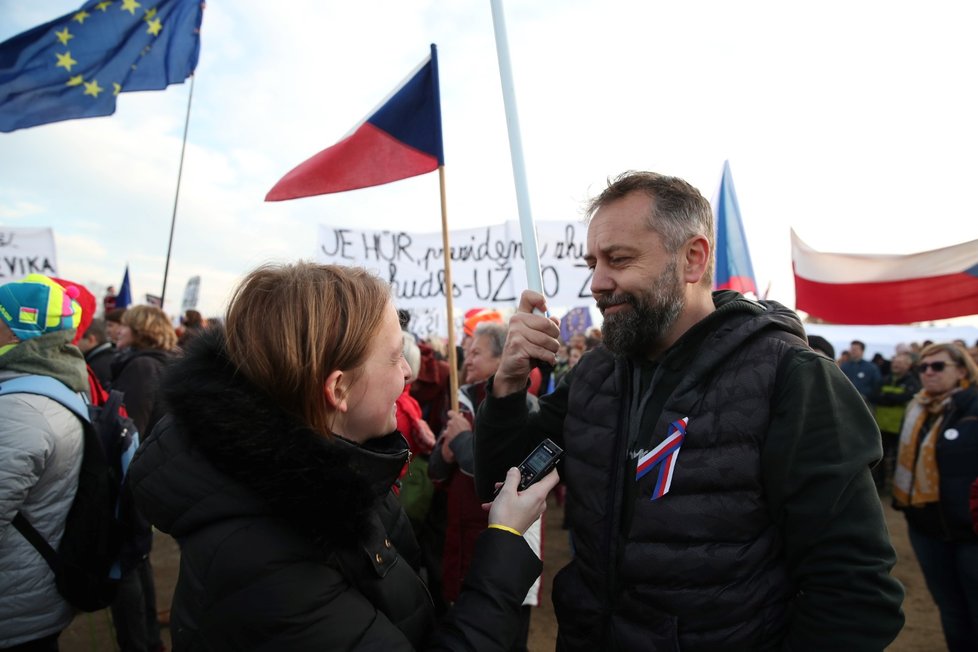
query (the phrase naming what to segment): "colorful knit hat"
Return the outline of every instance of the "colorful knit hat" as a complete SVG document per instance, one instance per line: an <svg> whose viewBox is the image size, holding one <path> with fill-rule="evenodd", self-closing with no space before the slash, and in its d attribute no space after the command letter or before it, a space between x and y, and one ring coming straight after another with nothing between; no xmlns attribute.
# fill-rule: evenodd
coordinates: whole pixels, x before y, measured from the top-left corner
<svg viewBox="0 0 978 652"><path fill-rule="evenodd" d="M49 277L38 274L31 274L18 281L0 286L0 317L19 340L26 340L49 333L63 330L76 329L81 321L82 309L76 299L79 295L79 289L72 285L64 288Z"/></svg>

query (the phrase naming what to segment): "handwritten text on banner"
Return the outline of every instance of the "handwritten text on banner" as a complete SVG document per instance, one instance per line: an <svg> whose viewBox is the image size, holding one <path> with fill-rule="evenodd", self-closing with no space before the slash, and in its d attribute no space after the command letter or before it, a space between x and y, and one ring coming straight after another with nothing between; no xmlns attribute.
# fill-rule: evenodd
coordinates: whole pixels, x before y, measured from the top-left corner
<svg viewBox="0 0 978 652"><path fill-rule="evenodd" d="M444 307L446 290L442 234L387 230L361 230L320 225L316 260L324 263L364 266L390 282L398 307L418 309ZM511 221L493 226L455 230L450 233L451 271L453 290L453 304L458 312L477 307L515 307L526 284L524 256L518 221ZM580 222L536 222L543 291L552 306L574 306L590 302L590 273L583 260L586 249L586 226Z"/></svg>

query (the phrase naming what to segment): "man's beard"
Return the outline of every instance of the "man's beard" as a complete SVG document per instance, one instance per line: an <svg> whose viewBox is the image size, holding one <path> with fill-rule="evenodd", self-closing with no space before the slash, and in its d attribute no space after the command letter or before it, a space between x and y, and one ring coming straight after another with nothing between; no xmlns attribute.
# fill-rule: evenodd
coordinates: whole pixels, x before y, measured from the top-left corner
<svg viewBox="0 0 978 652"><path fill-rule="evenodd" d="M677 265L673 260L653 283L650 290L637 297L631 294L617 294L599 298L597 304L601 310L617 304L627 303L632 308L618 311L606 317L601 328L604 343L614 355L624 357L642 357L655 345L674 324L685 306L685 298L682 284L676 274Z"/></svg>

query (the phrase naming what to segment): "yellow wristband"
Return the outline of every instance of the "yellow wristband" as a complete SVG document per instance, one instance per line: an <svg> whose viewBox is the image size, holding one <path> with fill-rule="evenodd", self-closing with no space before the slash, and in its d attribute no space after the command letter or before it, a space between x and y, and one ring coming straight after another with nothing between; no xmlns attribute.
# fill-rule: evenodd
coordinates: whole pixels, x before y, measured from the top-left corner
<svg viewBox="0 0 978 652"><path fill-rule="evenodd" d="M487 527L505 531L521 537L524 536L519 531L513 528L504 525L496 524L491 524Z"/></svg>

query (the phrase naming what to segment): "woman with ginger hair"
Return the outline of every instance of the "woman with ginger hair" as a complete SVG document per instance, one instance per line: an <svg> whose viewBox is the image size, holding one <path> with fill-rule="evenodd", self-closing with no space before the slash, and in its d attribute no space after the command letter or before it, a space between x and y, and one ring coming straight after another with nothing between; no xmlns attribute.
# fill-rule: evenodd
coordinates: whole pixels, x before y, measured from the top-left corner
<svg viewBox="0 0 978 652"><path fill-rule="evenodd" d="M484 533L462 597L437 627L430 596L416 571L419 546L391 488L408 456L408 446L396 428L395 404L410 373L402 353L403 336L387 284L363 269L306 263L262 267L249 274L234 293L223 332L208 332L195 339L166 375L163 387L170 411L138 453L129 473L138 504L156 527L174 536L181 544L181 569L171 613L174 649L243 650L425 649L506 650L516 635L520 602L542 566L520 535L543 511L546 494L557 479L549 477L517 494L518 472L512 468L490 511L491 528Z"/></svg>
<svg viewBox="0 0 978 652"><path fill-rule="evenodd" d="M939 609L947 646L950 651L974 650L978 637L978 534L974 529L969 508L970 488L978 475L978 367L963 348L953 343L937 343L922 348L917 368L923 388L908 405L901 430L893 490L894 503L906 516L911 544L918 559L928 587Z"/></svg>

